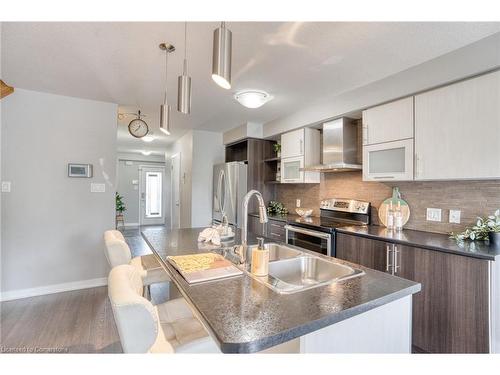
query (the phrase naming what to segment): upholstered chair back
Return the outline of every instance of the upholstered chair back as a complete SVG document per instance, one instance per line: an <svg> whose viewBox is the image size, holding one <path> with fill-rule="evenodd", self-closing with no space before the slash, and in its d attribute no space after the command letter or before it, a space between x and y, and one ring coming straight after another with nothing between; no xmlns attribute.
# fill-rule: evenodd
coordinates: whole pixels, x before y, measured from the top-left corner
<svg viewBox="0 0 500 375"><path fill-rule="evenodd" d="M129 247L125 241L123 236L120 231L114 230L109 230L104 233L105 249L105 254L109 264L111 268L124 264L129 264L131 260L131 252Z"/></svg>
<svg viewBox="0 0 500 375"><path fill-rule="evenodd" d="M155 343L157 347L159 341L164 342L165 340L159 324L158 312L150 302L141 296L143 285L141 276L133 266L129 265L119 265L111 270L108 279L108 292L115 320L124 353L143 353L154 351L153 347ZM168 351L173 352L173 348L167 343L168 347Z"/></svg>

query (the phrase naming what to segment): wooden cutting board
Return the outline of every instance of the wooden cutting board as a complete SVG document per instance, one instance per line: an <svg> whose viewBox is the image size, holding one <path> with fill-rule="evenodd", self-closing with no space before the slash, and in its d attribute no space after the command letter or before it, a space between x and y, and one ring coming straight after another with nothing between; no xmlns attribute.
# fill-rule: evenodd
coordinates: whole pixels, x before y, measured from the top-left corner
<svg viewBox="0 0 500 375"><path fill-rule="evenodd" d="M379 208L378 213L380 221L384 226L387 226L386 216L387 218L387 212L390 206L390 202L392 201L394 211L398 205L398 201L400 203L403 221L402 223L403 227L408 221L410 216L410 209L408 203L402 199L393 196L393 197L387 199L383 201Z"/></svg>

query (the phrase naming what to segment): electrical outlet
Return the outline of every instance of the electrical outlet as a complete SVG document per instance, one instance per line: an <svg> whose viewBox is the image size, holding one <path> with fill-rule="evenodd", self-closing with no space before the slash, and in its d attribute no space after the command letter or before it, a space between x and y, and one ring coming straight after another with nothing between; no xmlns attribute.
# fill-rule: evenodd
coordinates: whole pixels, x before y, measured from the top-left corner
<svg viewBox="0 0 500 375"><path fill-rule="evenodd" d="M427 208L426 220L429 221L441 222L441 212L442 210L438 208Z"/></svg>
<svg viewBox="0 0 500 375"><path fill-rule="evenodd" d="M460 223L461 211L459 210L450 210L449 213L449 223L455 223L459 224Z"/></svg>
<svg viewBox="0 0 500 375"><path fill-rule="evenodd" d="M11 191L11 182L9 181L2 181L1 186L1 192L10 193Z"/></svg>
<svg viewBox="0 0 500 375"><path fill-rule="evenodd" d="M296 207L301 207L301 200L300 199L296 199Z"/></svg>

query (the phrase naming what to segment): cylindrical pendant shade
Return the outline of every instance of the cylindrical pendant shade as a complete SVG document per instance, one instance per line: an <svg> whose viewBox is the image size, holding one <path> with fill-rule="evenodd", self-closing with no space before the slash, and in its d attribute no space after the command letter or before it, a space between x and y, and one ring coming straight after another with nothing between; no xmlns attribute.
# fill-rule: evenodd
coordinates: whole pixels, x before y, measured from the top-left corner
<svg viewBox="0 0 500 375"><path fill-rule="evenodd" d="M160 106L160 130L167 135L170 135L170 107L169 105L165 103Z"/></svg>
<svg viewBox="0 0 500 375"><path fill-rule="evenodd" d="M232 44L232 34L230 30L226 28L224 24L223 24L214 31L213 45L212 78L217 84L225 89L231 89L231 66Z"/></svg>
<svg viewBox="0 0 500 375"><path fill-rule="evenodd" d="M184 64L183 74L178 77L178 93L177 108L179 112L186 114L190 114L191 104L191 78L187 74L187 63L185 59Z"/></svg>

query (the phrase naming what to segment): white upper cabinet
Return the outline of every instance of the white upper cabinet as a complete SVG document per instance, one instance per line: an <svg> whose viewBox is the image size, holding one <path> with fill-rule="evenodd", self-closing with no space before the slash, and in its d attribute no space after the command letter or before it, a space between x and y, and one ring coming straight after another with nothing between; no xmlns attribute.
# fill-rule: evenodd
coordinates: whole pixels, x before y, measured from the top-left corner
<svg viewBox="0 0 500 375"><path fill-rule="evenodd" d="M362 114L363 130L363 145L375 144L411 138L414 136L413 127L414 122L413 118L414 114L413 101L413 97L406 98L365 110Z"/></svg>
<svg viewBox="0 0 500 375"><path fill-rule="evenodd" d="M434 180L479 179L500 178L500 72L497 71L415 96L415 180Z"/></svg>
<svg viewBox="0 0 500 375"><path fill-rule="evenodd" d="M281 135L281 157L284 158L303 156L304 154L305 128L296 130Z"/></svg>
<svg viewBox="0 0 500 375"><path fill-rule="evenodd" d="M303 168L312 166L320 163L320 130L309 128L304 128L286 133L281 135L281 183L320 183L320 173L308 171L304 172Z"/></svg>

